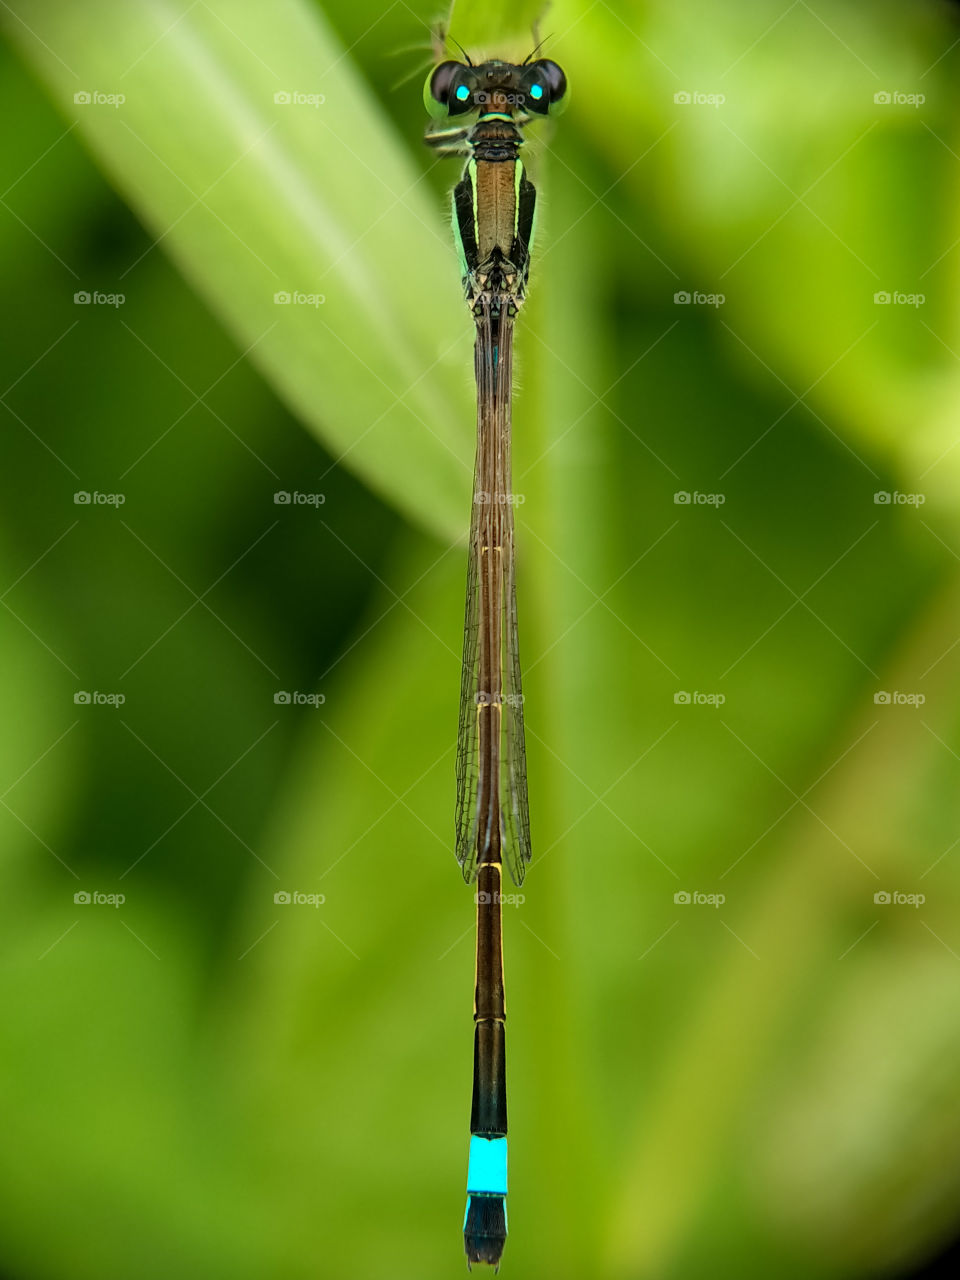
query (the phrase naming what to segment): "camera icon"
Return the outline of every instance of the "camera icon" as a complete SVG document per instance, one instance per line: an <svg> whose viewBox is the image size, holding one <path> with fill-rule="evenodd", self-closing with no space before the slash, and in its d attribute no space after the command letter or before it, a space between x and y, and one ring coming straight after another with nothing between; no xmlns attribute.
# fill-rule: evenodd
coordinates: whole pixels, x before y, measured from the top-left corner
<svg viewBox="0 0 960 1280"><path fill-rule="evenodd" d="M881 491L874 493L873 500L876 505L889 505L892 501L892 496L890 492Z"/></svg>
<svg viewBox="0 0 960 1280"><path fill-rule="evenodd" d="M291 295L289 291L279 291L274 293L274 305L289 305L291 302Z"/></svg>
<svg viewBox="0 0 960 1280"><path fill-rule="evenodd" d="M89 305L92 300L92 295L86 291L79 291L74 294L73 300L75 305Z"/></svg>
<svg viewBox="0 0 960 1280"><path fill-rule="evenodd" d="M292 100L291 93L287 91L279 91L274 94L274 103L278 105L289 105Z"/></svg>
<svg viewBox="0 0 960 1280"><path fill-rule="evenodd" d="M874 694L873 700L875 705L890 705L892 701L892 698L890 693L886 691L879 691Z"/></svg>
<svg viewBox="0 0 960 1280"><path fill-rule="evenodd" d="M273 499L275 505L290 505L292 500L291 492L283 491L274 492Z"/></svg>
<svg viewBox="0 0 960 1280"><path fill-rule="evenodd" d="M475 904L487 904L491 902L492 898L489 891L482 890L475 893Z"/></svg>
<svg viewBox="0 0 960 1280"><path fill-rule="evenodd" d="M887 291L880 291L874 293L874 305L890 305L892 301L891 293Z"/></svg>
<svg viewBox="0 0 960 1280"><path fill-rule="evenodd" d="M691 494L686 491L678 491L673 496L674 505L689 505L691 502Z"/></svg>
<svg viewBox="0 0 960 1280"><path fill-rule="evenodd" d="M878 91L873 98L874 103L878 105L889 105L892 101L892 94L888 91Z"/></svg>
<svg viewBox="0 0 960 1280"><path fill-rule="evenodd" d="M891 894L886 891L879 891L874 894L874 903L880 905L886 905L891 903Z"/></svg>
<svg viewBox="0 0 960 1280"><path fill-rule="evenodd" d="M679 891L674 894L673 899L674 903L678 905L687 905L691 903L691 895L689 891Z"/></svg>
<svg viewBox="0 0 960 1280"><path fill-rule="evenodd" d="M73 95L73 100L76 105L88 105L91 103L92 99L91 93L86 91L78 91Z"/></svg>
<svg viewBox="0 0 960 1280"><path fill-rule="evenodd" d="M690 304L692 300L692 297L690 293L686 291L679 291L674 294L674 303L680 305Z"/></svg>
<svg viewBox="0 0 960 1280"><path fill-rule="evenodd" d="M474 501L475 505L484 505L490 502L490 496L488 492L484 491L478 491L475 496Z"/></svg>
<svg viewBox="0 0 960 1280"><path fill-rule="evenodd" d="M90 904L91 900L91 894L87 891L78 891L73 896L73 900L75 904L82 905Z"/></svg>
<svg viewBox="0 0 960 1280"><path fill-rule="evenodd" d="M284 891L277 891L274 895L274 903L280 905L290 904L292 900L290 892Z"/></svg>
<svg viewBox="0 0 960 1280"><path fill-rule="evenodd" d="M674 94L674 103L680 105L689 105L692 100L690 91L679 91Z"/></svg>
<svg viewBox="0 0 960 1280"><path fill-rule="evenodd" d="M73 496L74 505L89 505L91 502L91 494L86 491L78 491Z"/></svg>
<svg viewBox="0 0 960 1280"><path fill-rule="evenodd" d="M673 699L675 705L689 705L691 702L691 694L686 691L679 691L674 694Z"/></svg>
<svg viewBox="0 0 960 1280"><path fill-rule="evenodd" d="M78 691L74 693L73 700L75 705L88 705L92 702L91 694L87 691Z"/></svg>
<svg viewBox="0 0 960 1280"><path fill-rule="evenodd" d="M279 691L274 694L273 700L275 705L291 705L292 697L290 693L285 691Z"/></svg>

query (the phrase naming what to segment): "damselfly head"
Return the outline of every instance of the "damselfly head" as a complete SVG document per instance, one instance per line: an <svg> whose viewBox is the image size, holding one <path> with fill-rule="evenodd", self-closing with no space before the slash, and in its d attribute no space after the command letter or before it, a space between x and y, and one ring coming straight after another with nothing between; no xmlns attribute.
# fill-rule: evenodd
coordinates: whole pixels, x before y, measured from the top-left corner
<svg viewBox="0 0 960 1280"><path fill-rule="evenodd" d="M450 60L442 62L431 72L424 89L424 100L428 112L435 117L463 115L476 110L483 114L515 114L532 113L544 115L559 110L567 90L566 76L558 64L548 59L539 59L519 65L493 60L475 65Z"/></svg>

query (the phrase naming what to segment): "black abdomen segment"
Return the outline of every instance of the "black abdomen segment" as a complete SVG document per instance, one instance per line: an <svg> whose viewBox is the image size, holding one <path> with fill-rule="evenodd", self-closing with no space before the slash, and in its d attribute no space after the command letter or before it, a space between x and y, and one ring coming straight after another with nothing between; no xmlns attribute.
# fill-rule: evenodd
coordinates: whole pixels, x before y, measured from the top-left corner
<svg viewBox="0 0 960 1280"><path fill-rule="evenodd" d="M500 1136L507 1134L505 1051L505 1003L503 981L501 913L501 866L488 863L480 866L477 882L478 917L475 1010L474 1074L470 1132L475 1135Z"/></svg>

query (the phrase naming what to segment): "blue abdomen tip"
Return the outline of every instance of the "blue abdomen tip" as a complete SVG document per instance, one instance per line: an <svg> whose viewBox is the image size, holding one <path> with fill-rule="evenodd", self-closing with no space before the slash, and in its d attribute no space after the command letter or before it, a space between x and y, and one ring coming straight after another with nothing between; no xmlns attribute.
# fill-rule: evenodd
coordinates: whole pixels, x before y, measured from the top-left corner
<svg viewBox="0 0 960 1280"><path fill-rule="evenodd" d="M507 1140L505 1136L488 1137L471 1135L467 1185L468 1193L507 1195Z"/></svg>

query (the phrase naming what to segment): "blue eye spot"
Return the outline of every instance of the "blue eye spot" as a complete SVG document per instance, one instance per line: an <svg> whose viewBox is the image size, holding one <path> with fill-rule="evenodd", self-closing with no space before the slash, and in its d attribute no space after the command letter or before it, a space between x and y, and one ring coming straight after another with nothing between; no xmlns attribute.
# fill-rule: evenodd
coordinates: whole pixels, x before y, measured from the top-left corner
<svg viewBox="0 0 960 1280"><path fill-rule="evenodd" d="M458 101L462 102L467 100L470 95L469 87L465 85L460 85L456 90L456 97Z"/></svg>
<svg viewBox="0 0 960 1280"><path fill-rule="evenodd" d="M534 84L530 89L530 96L535 100L540 100L543 96L544 91L542 86L538 84Z"/></svg>

